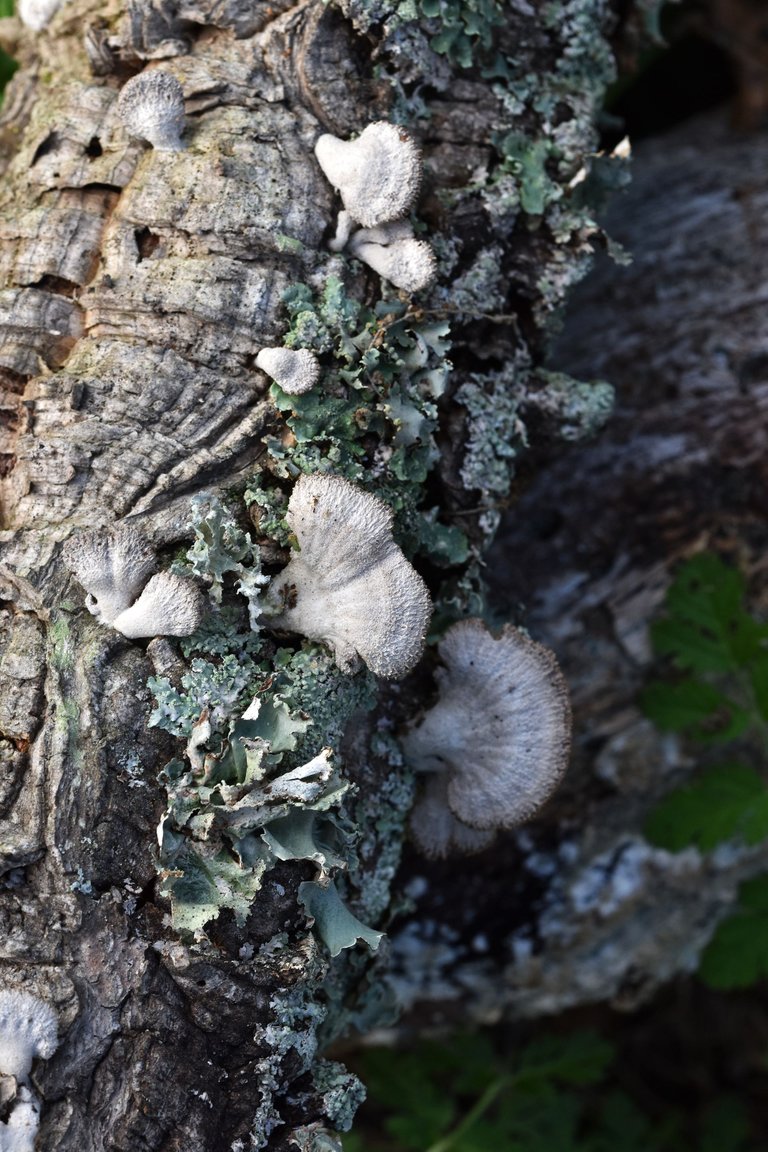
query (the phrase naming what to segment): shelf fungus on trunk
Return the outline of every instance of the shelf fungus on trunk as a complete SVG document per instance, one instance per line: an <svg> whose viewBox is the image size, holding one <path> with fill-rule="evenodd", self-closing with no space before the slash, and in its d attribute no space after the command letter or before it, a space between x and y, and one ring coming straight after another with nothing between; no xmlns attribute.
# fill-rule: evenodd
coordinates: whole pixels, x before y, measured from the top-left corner
<svg viewBox="0 0 768 1152"><path fill-rule="evenodd" d="M256 366L277 383L284 392L291 395L298 395L310 391L320 379L320 364L315 354L308 349L292 349L280 347L268 347L260 350L256 358Z"/></svg>
<svg viewBox="0 0 768 1152"><path fill-rule="evenodd" d="M30 992L7 989L0 992L0 1084L6 1076L10 1078L10 1088L4 1087L0 1094L4 1116L0 1120L0 1152L33 1152L37 1145L41 1104L29 1079L34 1059L50 1059L58 1046L58 1016L53 1006Z"/></svg>
<svg viewBox="0 0 768 1152"><path fill-rule="evenodd" d="M353 670L358 655L375 674L392 680L404 676L421 657L432 609L430 597L424 582L400 550L392 536L393 512L379 499L335 474L302 475L294 487L285 517L301 548L271 585L269 594L272 616L268 623L269 628L292 631L329 645L340 668Z"/></svg>
<svg viewBox="0 0 768 1152"><path fill-rule="evenodd" d="M416 292L428 287L435 279L437 268L436 259L428 243L415 238L410 223L406 220L399 220L371 229L360 229L351 236L349 247L351 254L363 262L396 287L407 292Z"/></svg>
<svg viewBox="0 0 768 1152"><path fill-rule="evenodd" d="M119 525L111 529L85 531L67 541L63 553L64 562L87 592L86 607L101 623L111 626L130 639L160 636L184 636L194 632L201 622L207 602L194 581L165 571L152 575L157 566L155 554L145 537L132 525Z"/></svg>
<svg viewBox="0 0 768 1152"><path fill-rule="evenodd" d="M433 252L426 242L415 238L407 216L416 204L420 188L422 168L420 152L412 139L401 127L382 121L369 124L356 140L344 141L328 134L321 135L315 146L316 157L325 175L340 194L344 207L338 217L336 234L328 246L338 253L348 246L349 252L398 288L407 292L417 292L434 281L437 266Z"/></svg>
<svg viewBox="0 0 768 1152"><path fill-rule="evenodd" d="M0 994L0 1076L11 1076L20 1082L27 1082L34 1058L49 1059L57 1048L58 1016L52 1006L31 993L13 990L2 990Z"/></svg>
<svg viewBox="0 0 768 1152"><path fill-rule="evenodd" d="M181 137L185 124L185 111L183 91L177 79L169 73L155 70L143 72L127 81L120 91L117 106L120 118L131 135L147 141L158 151L179 151L185 149Z"/></svg>
<svg viewBox="0 0 768 1152"><path fill-rule="evenodd" d="M510 625L496 639L480 620L470 619L451 626L438 646L443 666L437 672L439 700L402 739L406 761L418 772L429 774L427 785L412 814L411 830L418 846L429 856L440 857L454 851L477 852L488 845L496 830L512 827L528 819L545 803L563 776L569 758L571 718L566 684L553 653Z"/></svg>
<svg viewBox="0 0 768 1152"><path fill-rule="evenodd" d="M408 133L399 126L383 121L370 123L355 140L345 141L329 134L320 135L315 146L316 157L326 177L339 193L346 211L353 220L364 227L370 227L406 216L415 205L421 184L421 158L418 148Z"/></svg>

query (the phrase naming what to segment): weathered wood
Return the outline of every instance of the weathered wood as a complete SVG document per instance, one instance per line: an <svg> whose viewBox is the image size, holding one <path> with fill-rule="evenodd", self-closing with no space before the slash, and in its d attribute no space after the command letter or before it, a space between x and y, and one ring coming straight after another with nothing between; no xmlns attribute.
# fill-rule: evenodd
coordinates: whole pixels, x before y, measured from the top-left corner
<svg viewBox="0 0 768 1152"><path fill-rule="evenodd" d="M407 861L417 908L393 944L396 988L414 1007L403 1028L473 1017L487 1020L552 1012L598 1000L631 1009L675 975L693 970L719 919L731 909L739 880L766 868L768 850L728 844L704 857L692 848L676 855L650 848L641 835L646 815L664 792L684 779L694 765L677 738L662 734L643 716L637 701L653 660L647 625L658 611L677 563L703 548L714 549L749 573L752 606L765 611L768 532L765 510L767 369L764 258L766 247L768 137L734 135L725 113L688 124L637 149L630 189L618 196L606 221L607 232L634 256L629 268L604 262L575 294L553 363L580 378L607 378L617 387L617 406L605 430L590 445L561 450L521 476L519 499L509 512L489 559L488 575L498 612L522 618L533 636L554 648L571 687L576 726L573 762L565 783L541 820L467 866Z"/></svg>

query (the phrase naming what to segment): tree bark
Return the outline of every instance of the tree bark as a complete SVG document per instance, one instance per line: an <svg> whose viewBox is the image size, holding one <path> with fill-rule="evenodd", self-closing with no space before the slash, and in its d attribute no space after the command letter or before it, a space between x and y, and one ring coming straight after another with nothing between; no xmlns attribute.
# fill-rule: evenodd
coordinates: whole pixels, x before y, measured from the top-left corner
<svg viewBox="0 0 768 1152"><path fill-rule="evenodd" d="M539 373L549 323L601 240L584 186L596 175L594 118L613 66L605 36L614 21L603 0L571 0L537 9L518 1L503 9L484 49L455 14L454 40L440 46L440 20L367 3L295 5L181 0L70 0L37 37L11 22L3 30L23 64L7 93L2 119L0 370L2 374L2 562L0 960L4 985L30 990L57 1007L62 1042L53 1060L35 1067L35 1084L44 1102L39 1147L68 1151L339 1147L335 1131L348 1127L360 1090L340 1066L316 1059L318 1040L335 1036L354 1015L380 1020L381 978L360 949L331 962L297 895L316 870L308 860L287 860L272 867L243 924L225 912L195 936L174 932L157 872L155 830L168 800L156 774L182 748L165 732L148 724L153 673L181 680L185 663L167 643L132 643L90 617L60 552L71 533L128 521L142 530L165 562L191 542L190 501L201 492L240 496L258 467L278 494L287 488L280 444L297 460L296 445L254 360L260 348L284 340L286 288L341 277L350 300L404 306L412 334L450 318L454 371L439 407L440 460L426 481L388 475L389 490L407 508L400 539L435 522L465 532L470 551L442 562L424 546L409 549L431 584L439 618L472 614L479 602L478 561L508 494L510 442L521 459L530 444L554 444L593 429L606 414L606 392ZM398 296L358 265L326 251L338 205L312 154L320 131L346 137L379 118L406 119L424 149L425 185L419 211L438 252L442 277L418 303ZM359 845L347 865L353 906L383 927L412 785L409 772L375 742L414 715L430 690L429 658L403 688L380 689L378 711L346 733L344 772L361 789L346 815L356 823ZM128 136L117 115L116 95L128 76L158 66L180 80L189 117L183 152L163 154ZM361 467L360 484L377 489L373 449ZM557 811L585 818L572 788ZM516 897L520 912L531 909L538 881ZM288 554L258 537L276 565ZM462 886L461 903L470 902L478 880ZM381 442L393 452L393 424Z"/></svg>
<svg viewBox="0 0 768 1152"><path fill-rule="evenodd" d="M631 266L619 266L605 259L575 292L551 364L580 378L604 378L616 385L617 403L608 425L592 443L557 452L520 472L519 501L506 517L489 557L489 582L502 619L525 607L525 623L534 636L553 647L570 684L575 723L574 753L568 777L541 820L474 862L468 900L453 898L468 885L462 864L427 866L412 856L406 862L417 909L394 940L393 973L400 996L413 1007L401 1029L460 1020L529 1017L602 1001L627 1010L646 1000L668 979L692 971L720 919L731 911L739 882L767 867L768 849L729 843L714 853L668 853L651 847L641 834L647 815L663 794L686 779L695 763L676 736L661 733L642 713L637 698L653 672L649 623L658 613L677 564L704 548L715 551L749 575L750 609L762 615L766 607L765 408L768 397L764 271L768 141L765 135L735 133L724 113L692 121L637 148L631 187L616 198L604 222L607 233L634 257Z"/></svg>

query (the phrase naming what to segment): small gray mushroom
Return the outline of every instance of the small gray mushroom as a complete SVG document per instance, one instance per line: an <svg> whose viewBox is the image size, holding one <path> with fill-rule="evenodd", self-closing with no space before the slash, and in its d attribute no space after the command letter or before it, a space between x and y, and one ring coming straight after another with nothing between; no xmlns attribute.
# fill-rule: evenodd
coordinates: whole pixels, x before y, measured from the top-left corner
<svg viewBox="0 0 768 1152"><path fill-rule="evenodd" d="M135 603L117 616L111 625L129 639L135 639L159 636L187 636L198 628L205 614L206 602L204 596L193 581L169 572L161 572L152 577Z"/></svg>
<svg viewBox="0 0 768 1152"><path fill-rule="evenodd" d="M354 221L368 228L407 215L416 202L421 182L421 158L418 148L408 133L399 126L381 120L368 125L356 140L344 141L329 134L320 135L315 147L316 157L329 182L338 190L346 211Z"/></svg>
<svg viewBox="0 0 768 1152"><path fill-rule="evenodd" d="M40 31L47 26L55 13L66 0L18 0L17 7L17 12L20 19L25 26L35 31Z"/></svg>
<svg viewBox="0 0 768 1152"><path fill-rule="evenodd" d="M270 586L267 611L269 627L296 632L329 645L340 667L351 671L358 655L379 676L395 679L408 673L422 654L432 607L427 587L392 538L392 510L374 496L336 475L301 475L290 497L286 518L301 548Z"/></svg>
<svg viewBox="0 0 768 1152"><path fill-rule="evenodd" d="M386 280L403 291L416 292L428 287L435 279L437 268L435 257L428 243L414 238L412 229L408 221L400 220L372 229L360 229L352 235L349 241L349 251L358 259L365 263Z"/></svg>
<svg viewBox="0 0 768 1152"><path fill-rule="evenodd" d="M103 624L109 625L131 639L165 635L184 636L196 630L202 620L207 604L194 580L167 572L154 574L157 564L155 553L148 541L133 525L121 524L110 529L84 531L66 542L63 560L86 590L86 608Z"/></svg>
<svg viewBox="0 0 768 1152"><path fill-rule="evenodd" d="M185 149L181 137L185 125L185 114L183 92L180 83L169 73L154 70L143 72L129 80L120 91L117 106L121 120L130 134L147 141L158 151L177 151Z"/></svg>
<svg viewBox="0 0 768 1152"><path fill-rule="evenodd" d="M278 384L285 393L293 395L302 394L311 390L319 380L320 366L316 356L308 349L293 350L281 347L261 349L256 358L256 365Z"/></svg>
<svg viewBox="0 0 768 1152"><path fill-rule="evenodd" d="M13 990L2 990L0 994L0 1075L13 1076L18 1082L27 1083L33 1060L37 1058L49 1059L54 1053L57 1046L58 1017L52 1006L31 993Z"/></svg>
<svg viewBox="0 0 768 1152"><path fill-rule="evenodd" d="M64 545L63 554L64 562L87 592L86 607L101 623L111 624L117 615L133 603L157 567L156 555L145 536L134 526L124 523L110 529L86 530L69 539Z"/></svg>
<svg viewBox="0 0 768 1152"><path fill-rule="evenodd" d="M438 647L443 666L437 673L439 700L402 740L406 761L418 772L438 774L444 780L444 798L454 819L480 834L514 826L530 818L550 796L565 772L569 758L571 722L567 688L553 653L508 625L496 639L480 620L471 619L451 626ZM425 827L434 844L430 854L443 854L462 839L450 824L440 824L433 810L440 794L433 784L416 809L416 835L423 844Z"/></svg>

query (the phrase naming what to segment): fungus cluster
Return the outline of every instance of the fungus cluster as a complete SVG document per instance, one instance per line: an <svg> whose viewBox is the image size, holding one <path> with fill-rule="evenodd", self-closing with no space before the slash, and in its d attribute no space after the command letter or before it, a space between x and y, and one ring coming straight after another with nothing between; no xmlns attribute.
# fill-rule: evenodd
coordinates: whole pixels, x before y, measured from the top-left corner
<svg viewBox="0 0 768 1152"><path fill-rule="evenodd" d="M571 720L566 684L552 652L509 625L495 638L480 620L470 619L451 626L438 647L443 667L438 670L439 699L419 723L404 736L403 745L407 762L418 772L429 774L425 789L412 814L412 832L419 847L430 857L446 856L452 849L467 852L482 850L491 841L497 829L511 828L531 817L551 795L568 765Z"/></svg>
<svg viewBox="0 0 768 1152"><path fill-rule="evenodd" d="M355 140L343 141L329 134L320 135L314 150L319 164L329 181L338 191L344 207L339 214L336 234L330 246L336 252L348 246L353 255L368 265L396 287L409 292L415 292L428 286L436 275L436 262L428 243L415 239L407 216L416 203L421 183L421 156L413 140L401 127L382 121L369 124Z"/></svg>
<svg viewBox="0 0 768 1152"><path fill-rule="evenodd" d="M348 671L355 666L358 655L375 674L387 678L400 678L412 668L421 656L432 607L427 587L392 538L393 512L380 500L337 475L302 475L294 486L285 517L301 547L270 587L271 628L296 632L329 645L339 666Z"/></svg>
<svg viewBox="0 0 768 1152"><path fill-rule="evenodd" d="M147 141L158 151L178 151L184 148L181 136L185 126L185 112L183 92L180 84L170 73L154 70L141 73L127 81L120 91L117 103L118 113L125 127L131 135Z"/></svg>
<svg viewBox="0 0 768 1152"><path fill-rule="evenodd" d="M122 524L108 530L88 530L67 541L64 547L64 561L86 591L86 607L101 623L109 625L131 639L145 638L161 635L186 636L199 626L205 612L205 599L193 580L167 572L153 573L157 566L155 554L145 537L133 526Z"/></svg>

